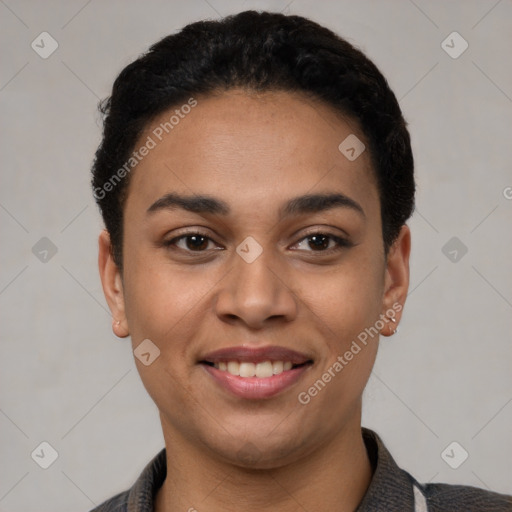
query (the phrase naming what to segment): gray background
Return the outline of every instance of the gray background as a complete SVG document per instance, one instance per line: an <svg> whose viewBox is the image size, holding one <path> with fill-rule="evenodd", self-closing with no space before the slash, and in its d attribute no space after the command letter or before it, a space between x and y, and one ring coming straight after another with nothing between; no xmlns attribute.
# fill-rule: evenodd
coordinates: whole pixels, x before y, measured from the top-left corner
<svg viewBox="0 0 512 512"><path fill-rule="evenodd" d="M189 22L255 8L305 15L329 27L362 48L386 75L401 104L412 135L418 181L417 210L410 222L413 235L410 292L399 334L381 340L378 360L366 391L363 424L378 431L399 464L422 482L464 483L512 494L512 391L511 380L512 282L511 193L512 73L510 63L512 5L511 1L260 1L194 0L189 2L155 1L28 1L0 0L0 31L2 71L0 82L2 181L0 195L1 253L0 288L1 363L0 427L1 431L0 510L52 512L87 509L129 486L164 442L157 412L138 378L129 344L114 337L97 270L97 236L102 226L89 186L89 169L100 135L97 101L107 95L117 73L151 44ZM30 46L43 30L49 32L60 46L48 59L42 59ZM58 453L58 459L45 471L30 456L43 440L51 444ZM458 470L449 467L440 454L454 440L470 454ZM455 60L440 45L455 30L470 44L467 50ZM31 249L44 236L58 248L55 255L40 253ZM462 453L458 448L449 453L456 462ZM442 248L454 236L456 245ZM461 243L469 250L461 258Z"/></svg>

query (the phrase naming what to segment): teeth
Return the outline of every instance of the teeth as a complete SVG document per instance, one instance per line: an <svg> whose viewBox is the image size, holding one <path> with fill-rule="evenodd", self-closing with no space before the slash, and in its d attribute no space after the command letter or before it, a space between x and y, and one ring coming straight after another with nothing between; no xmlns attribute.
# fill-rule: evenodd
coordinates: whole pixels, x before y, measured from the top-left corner
<svg viewBox="0 0 512 512"><path fill-rule="evenodd" d="M235 375L240 375L239 368L240 368L240 364L236 361L231 361L227 363L227 370L230 374Z"/></svg>
<svg viewBox="0 0 512 512"><path fill-rule="evenodd" d="M260 378L264 378L271 377L273 374L273 366L271 362L270 361L266 361L257 364L255 369L255 373L256 377Z"/></svg>
<svg viewBox="0 0 512 512"><path fill-rule="evenodd" d="M284 368L284 363L281 361L277 361L272 364L273 371L273 375L282 373Z"/></svg>
<svg viewBox="0 0 512 512"><path fill-rule="evenodd" d="M258 363L231 361L222 361L214 364L214 367L222 371L226 371L232 375L243 377L249 377L266 378L280 374L291 369L293 365L290 361L266 361Z"/></svg>
<svg viewBox="0 0 512 512"><path fill-rule="evenodd" d="M242 362L239 366L239 375L242 377L254 377L256 372L256 366L254 363L246 362Z"/></svg>

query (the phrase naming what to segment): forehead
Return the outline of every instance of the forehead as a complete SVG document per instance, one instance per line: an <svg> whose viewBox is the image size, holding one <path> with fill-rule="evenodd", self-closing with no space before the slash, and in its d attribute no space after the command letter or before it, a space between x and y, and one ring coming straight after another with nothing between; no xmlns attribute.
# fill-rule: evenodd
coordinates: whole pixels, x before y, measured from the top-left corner
<svg viewBox="0 0 512 512"><path fill-rule="evenodd" d="M286 197L302 192L336 188L345 193L378 200L369 153L365 149L357 159L350 161L339 149L340 144L349 137L356 137L367 146L364 135L355 120L342 115L326 104L302 94L279 91L257 93L237 89L206 96L195 96L196 105L191 109L178 104L151 121L140 138L136 148L152 139L152 147L136 166L131 179L128 201L148 206L163 194L178 189L188 194L203 193L255 202Z"/></svg>

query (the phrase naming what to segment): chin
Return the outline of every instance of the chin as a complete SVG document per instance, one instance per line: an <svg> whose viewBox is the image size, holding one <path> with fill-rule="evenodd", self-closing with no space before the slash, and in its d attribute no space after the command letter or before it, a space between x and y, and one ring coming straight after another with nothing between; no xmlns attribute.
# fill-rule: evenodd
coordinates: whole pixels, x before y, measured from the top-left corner
<svg viewBox="0 0 512 512"><path fill-rule="evenodd" d="M308 434L304 430L286 423L283 419L287 414L275 415L272 422L269 418L258 421L257 417L249 424L246 417L243 424L229 421L225 422L226 430L220 426L213 432L210 425L206 425L201 444L208 447L213 457L221 459L230 464L243 468L259 470L277 468L284 466L305 456L315 450L314 435L310 436L312 442L307 443ZM258 422L257 426L253 423Z"/></svg>
<svg viewBox="0 0 512 512"><path fill-rule="evenodd" d="M280 468L304 456L303 447L294 440L287 439L286 441L280 442L266 440L264 444L259 438L253 441L249 440L238 443L230 443L230 446L216 447L215 448L219 456L227 462L235 466L252 470L264 470Z"/></svg>

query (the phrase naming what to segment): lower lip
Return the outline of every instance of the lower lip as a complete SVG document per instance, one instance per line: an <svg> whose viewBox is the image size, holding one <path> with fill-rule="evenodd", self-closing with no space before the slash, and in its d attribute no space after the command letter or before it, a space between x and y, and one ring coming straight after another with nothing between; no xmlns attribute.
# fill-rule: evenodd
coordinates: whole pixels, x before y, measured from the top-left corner
<svg viewBox="0 0 512 512"><path fill-rule="evenodd" d="M264 399L272 397L282 392L290 387L298 381L303 374L311 365L309 364L288 370L268 378L248 377L242 377L233 375L226 371L222 371L209 365L203 364L203 368L226 390L239 397L247 399Z"/></svg>

